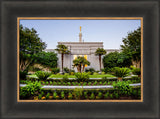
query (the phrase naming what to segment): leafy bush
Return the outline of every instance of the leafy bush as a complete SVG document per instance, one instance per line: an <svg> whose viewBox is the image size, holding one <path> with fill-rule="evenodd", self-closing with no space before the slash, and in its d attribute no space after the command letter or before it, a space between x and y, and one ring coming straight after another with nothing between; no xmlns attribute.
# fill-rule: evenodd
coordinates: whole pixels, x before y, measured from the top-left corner
<svg viewBox="0 0 160 119"><path fill-rule="evenodd" d="M84 82L89 80L89 76L88 73L83 72L81 73L77 72L79 73L75 73L76 79L78 82Z"/></svg>
<svg viewBox="0 0 160 119"><path fill-rule="evenodd" d="M74 95L75 99L80 99L80 97L81 97L83 93L83 89L81 88L75 88L72 93Z"/></svg>
<svg viewBox="0 0 160 119"><path fill-rule="evenodd" d="M59 73L55 74L58 75L62 75Z"/></svg>
<svg viewBox="0 0 160 119"><path fill-rule="evenodd" d="M88 98L93 99L95 98L95 97L94 93L91 93L91 96Z"/></svg>
<svg viewBox="0 0 160 119"><path fill-rule="evenodd" d="M38 99L41 99L42 98L42 94L39 94L38 97Z"/></svg>
<svg viewBox="0 0 160 119"><path fill-rule="evenodd" d="M53 94L53 98L58 99L59 97L55 91Z"/></svg>
<svg viewBox="0 0 160 119"><path fill-rule="evenodd" d="M90 72L86 72L89 74L87 75L92 75L92 73Z"/></svg>
<svg viewBox="0 0 160 119"><path fill-rule="evenodd" d="M50 93L48 92L46 96L46 99L49 99Z"/></svg>
<svg viewBox="0 0 160 119"><path fill-rule="evenodd" d="M127 76L130 72L129 68L125 68L115 67L114 70L114 74L113 75L117 77L123 77Z"/></svg>
<svg viewBox="0 0 160 119"><path fill-rule="evenodd" d="M63 68L63 69L65 73L70 73L70 69L66 67Z"/></svg>
<svg viewBox="0 0 160 119"><path fill-rule="evenodd" d="M109 96L109 92L108 92L104 94L104 98L108 98Z"/></svg>
<svg viewBox="0 0 160 119"><path fill-rule="evenodd" d="M93 75L100 75L96 72L94 72Z"/></svg>
<svg viewBox="0 0 160 119"><path fill-rule="evenodd" d="M70 73L65 73L63 74L68 76L69 74Z"/></svg>
<svg viewBox="0 0 160 119"><path fill-rule="evenodd" d="M26 75L29 73L26 71L22 71L24 72L20 71L20 79L24 80L25 78L26 80Z"/></svg>
<svg viewBox="0 0 160 119"><path fill-rule="evenodd" d="M38 71L35 73L39 80L46 80L50 75L51 77L51 73L48 72Z"/></svg>
<svg viewBox="0 0 160 119"><path fill-rule="evenodd" d="M52 73L56 74L60 72L60 68L51 68Z"/></svg>
<svg viewBox="0 0 160 119"><path fill-rule="evenodd" d="M132 93L132 89L128 83L123 81L120 81L115 84L113 86L116 91L119 92L120 95L130 95Z"/></svg>
<svg viewBox="0 0 160 119"><path fill-rule="evenodd" d="M102 77L102 80L107 80L109 78L105 77Z"/></svg>
<svg viewBox="0 0 160 119"><path fill-rule="evenodd" d="M139 68L133 68L132 73L135 75L141 75L141 69Z"/></svg>
<svg viewBox="0 0 160 119"><path fill-rule="evenodd" d="M100 73L103 75L106 73L104 72Z"/></svg>
<svg viewBox="0 0 160 119"><path fill-rule="evenodd" d="M91 75L96 71L94 70L96 69L92 68L87 69L86 67L85 72L90 72L90 76Z"/></svg>
<svg viewBox="0 0 160 119"><path fill-rule="evenodd" d="M85 91L84 94L84 96L87 100L88 96L87 93L89 92Z"/></svg>
<svg viewBox="0 0 160 119"><path fill-rule="evenodd" d="M61 98L64 99L65 97L64 91L62 91L61 94Z"/></svg>
<svg viewBox="0 0 160 119"><path fill-rule="evenodd" d="M20 97L22 98L26 98L30 96L32 96L38 94L39 91L41 91L41 83L36 81L37 82L31 83L29 82L25 87L21 87L20 90Z"/></svg>
<svg viewBox="0 0 160 119"><path fill-rule="evenodd" d="M68 99L72 99L73 97L71 93L69 91L68 98Z"/></svg>
<svg viewBox="0 0 160 119"><path fill-rule="evenodd" d="M96 99L101 99L103 95L102 91L101 93L100 91L96 97Z"/></svg>
<svg viewBox="0 0 160 119"><path fill-rule="evenodd" d="M109 97L112 98L113 98L113 94L109 94Z"/></svg>
<svg viewBox="0 0 160 119"><path fill-rule="evenodd" d="M68 82L69 80L68 75L64 75L62 79L63 82Z"/></svg>

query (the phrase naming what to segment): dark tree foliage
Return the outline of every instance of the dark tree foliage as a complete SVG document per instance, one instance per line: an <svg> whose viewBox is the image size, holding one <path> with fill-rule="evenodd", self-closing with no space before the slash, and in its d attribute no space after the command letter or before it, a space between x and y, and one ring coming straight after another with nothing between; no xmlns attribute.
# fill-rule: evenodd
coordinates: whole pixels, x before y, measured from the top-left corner
<svg viewBox="0 0 160 119"><path fill-rule="evenodd" d="M131 56L128 52L128 54L123 52L117 53L119 52L112 52L108 54L103 57L103 60L104 68L108 68L109 70L109 68L118 67L130 67L131 63L132 64L131 60Z"/></svg>
<svg viewBox="0 0 160 119"><path fill-rule="evenodd" d="M130 53L133 61L139 62L141 58L141 27L138 28L138 29L132 32L128 33L128 36L121 41L123 41L123 45L121 45L122 51L126 53Z"/></svg>
<svg viewBox="0 0 160 119"><path fill-rule="evenodd" d="M53 68L57 67L57 60L58 62L57 54L53 52L42 52L38 53L35 57L36 61L35 62L43 65L49 67Z"/></svg>
<svg viewBox="0 0 160 119"><path fill-rule="evenodd" d="M39 52L40 52L45 49L47 45L46 44L46 43L41 40L38 35L36 30L34 28L30 29L25 27L25 29L21 24L19 28L20 32L19 30L20 34L20 52L22 52L26 54L35 54Z"/></svg>
<svg viewBox="0 0 160 119"><path fill-rule="evenodd" d="M30 29L25 27L25 29L21 24L19 27L20 40L19 38L20 42L19 41L20 45L20 55L19 53L20 57L20 71L22 71L22 72L26 70L31 63L33 63L34 59L36 54L40 52L46 48L46 46L45 42L42 42L42 41L39 37L36 30L34 28Z"/></svg>

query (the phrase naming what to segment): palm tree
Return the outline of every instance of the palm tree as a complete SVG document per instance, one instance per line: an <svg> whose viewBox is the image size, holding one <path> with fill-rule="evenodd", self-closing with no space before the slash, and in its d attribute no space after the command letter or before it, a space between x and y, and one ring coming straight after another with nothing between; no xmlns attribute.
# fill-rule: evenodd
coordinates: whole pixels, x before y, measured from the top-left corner
<svg viewBox="0 0 160 119"><path fill-rule="evenodd" d="M85 65L90 65L90 62L83 57L79 56L74 60L73 59L73 63L74 65L72 66L77 67L78 72L84 71Z"/></svg>
<svg viewBox="0 0 160 119"><path fill-rule="evenodd" d="M59 51L57 52L61 54L61 61L62 65L61 63L62 68L61 66L62 70L62 74L63 72L63 60L64 54L69 54L70 52L68 49L68 47L62 44L57 45L57 48L54 50Z"/></svg>
<svg viewBox="0 0 160 119"><path fill-rule="evenodd" d="M99 60L100 70L101 73L101 56L106 54L106 50L105 50L102 48L98 48L95 53L95 55L99 56Z"/></svg>

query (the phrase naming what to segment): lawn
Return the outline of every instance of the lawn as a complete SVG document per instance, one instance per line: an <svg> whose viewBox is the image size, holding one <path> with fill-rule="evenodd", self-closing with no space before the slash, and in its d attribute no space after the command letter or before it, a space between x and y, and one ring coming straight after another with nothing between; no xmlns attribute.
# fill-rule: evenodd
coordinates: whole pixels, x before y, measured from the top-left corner
<svg viewBox="0 0 160 119"><path fill-rule="evenodd" d="M116 77L110 74L105 74L103 75L89 75L90 78L96 78L109 77ZM53 74L48 78L63 78L64 75L57 75ZM68 78L75 78L75 75L68 75ZM38 77L34 74L28 76L32 77Z"/></svg>

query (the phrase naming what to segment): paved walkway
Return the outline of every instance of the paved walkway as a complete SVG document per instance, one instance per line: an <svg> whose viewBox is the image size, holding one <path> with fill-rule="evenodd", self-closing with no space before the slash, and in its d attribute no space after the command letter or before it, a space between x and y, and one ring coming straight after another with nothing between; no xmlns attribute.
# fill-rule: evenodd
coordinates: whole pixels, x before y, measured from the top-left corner
<svg viewBox="0 0 160 119"><path fill-rule="evenodd" d="M93 86L55 86L49 85L45 85L43 86L42 87L42 88L47 89L72 89L77 88L90 89L100 89L113 88L113 86L111 85L107 85ZM130 86L141 86L141 83L137 83L135 84L130 84ZM22 87L26 86L26 84L20 84L20 87Z"/></svg>

